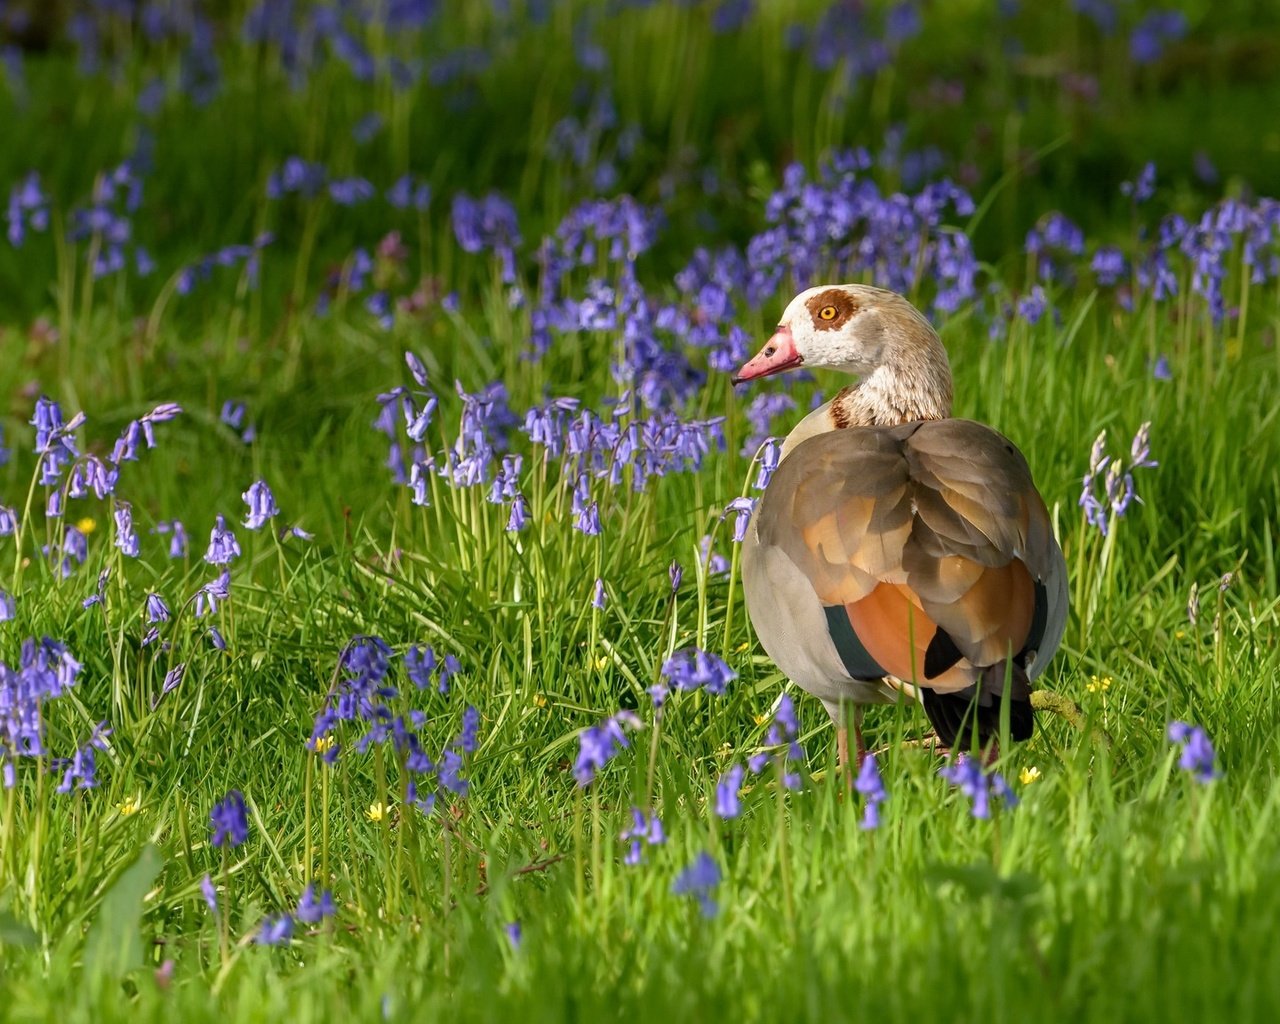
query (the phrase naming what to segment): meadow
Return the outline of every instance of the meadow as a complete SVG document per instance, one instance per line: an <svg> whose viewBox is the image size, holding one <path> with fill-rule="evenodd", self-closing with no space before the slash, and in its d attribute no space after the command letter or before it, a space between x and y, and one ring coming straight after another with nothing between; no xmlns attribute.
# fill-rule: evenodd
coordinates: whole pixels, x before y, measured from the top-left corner
<svg viewBox="0 0 1280 1024"><path fill-rule="evenodd" d="M87 0L70 6L0 0L0 201L7 201L0 261L0 1020L737 1020L1273 1020L1280 1005L1280 725L1276 522L1280 488L1280 159L1280 15L1265 3L833 3L348 0ZM780 675L755 641L743 605L737 540L778 436L847 381L816 373L733 387L728 380L802 286L849 280L902 291L936 323L956 373L956 414L991 424L1020 445L1049 507L1069 566L1072 606L1063 647L1040 682L1066 703L965 788L942 776L918 706L874 707L866 719L881 786L846 786L825 711Z"/></svg>

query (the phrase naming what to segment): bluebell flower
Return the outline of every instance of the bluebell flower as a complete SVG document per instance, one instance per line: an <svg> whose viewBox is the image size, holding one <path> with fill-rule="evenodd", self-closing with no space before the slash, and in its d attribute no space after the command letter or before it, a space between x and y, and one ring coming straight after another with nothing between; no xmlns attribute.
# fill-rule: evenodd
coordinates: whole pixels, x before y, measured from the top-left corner
<svg viewBox="0 0 1280 1024"><path fill-rule="evenodd" d="M662 667L662 675L679 690L692 690L703 686L710 694L723 695L729 682L737 678L737 674L718 656L695 647L675 651Z"/></svg>
<svg viewBox="0 0 1280 1024"><path fill-rule="evenodd" d="M492 193L480 199L473 199L464 193L459 193L454 198L452 206L452 221L458 244L467 253L477 253L489 248L500 258L502 282L509 284L515 281L515 248L521 242L516 212L513 205L497 193Z"/></svg>
<svg viewBox="0 0 1280 1024"><path fill-rule="evenodd" d="M602 534L602 527L597 504L594 500L585 506L575 519L573 527L588 536L596 536Z"/></svg>
<svg viewBox="0 0 1280 1024"><path fill-rule="evenodd" d="M229 596L230 574L226 569L214 580L206 584L196 593L194 604L194 613L197 618L201 618L208 614L212 614L216 612L220 601L226 600Z"/></svg>
<svg viewBox="0 0 1280 1024"><path fill-rule="evenodd" d="M245 403L238 400L226 399L221 407L219 416L220 422L227 426L234 431L240 431L245 421L246 409Z"/></svg>
<svg viewBox="0 0 1280 1024"><path fill-rule="evenodd" d="M438 400L435 395L429 395L420 410L414 408L411 402L406 401L403 407L407 436L416 443L421 443L424 439L438 405Z"/></svg>
<svg viewBox="0 0 1280 1024"><path fill-rule="evenodd" d="M227 646L225 639L216 627L210 627L207 632L208 638L212 647L218 650L225 650Z"/></svg>
<svg viewBox="0 0 1280 1024"><path fill-rule="evenodd" d="M282 914L275 916L269 916L263 920L261 927L254 940L256 944L270 946L290 944L294 927L294 920L291 914Z"/></svg>
<svg viewBox="0 0 1280 1024"><path fill-rule="evenodd" d="M883 783L874 754L869 752L864 758L854 785L855 790L865 797L864 813L861 827L866 830L876 829L879 824L879 805L886 800L888 795Z"/></svg>
<svg viewBox="0 0 1280 1024"><path fill-rule="evenodd" d="M137 452L137 446L142 437L142 428L140 422L135 420L129 423L122 434L117 440L110 456L110 461L118 465L126 461L136 461L138 457Z"/></svg>
<svg viewBox="0 0 1280 1024"><path fill-rule="evenodd" d="M1015 305L1017 314L1029 324L1033 326L1042 318L1047 308L1047 297L1043 287L1037 284L1033 286L1029 292L1018 299Z"/></svg>
<svg viewBox="0 0 1280 1024"><path fill-rule="evenodd" d="M87 609L105 601L106 588L110 577L111 570L109 565L99 573L95 592L82 601L82 608Z"/></svg>
<svg viewBox="0 0 1280 1024"><path fill-rule="evenodd" d="M429 207L431 196L430 185L421 182L412 175L406 173L394 183L386 193L387 203L399 209L407 209L411 207L419 212L425 212Z"/></svg>
<svg viewBox="0 0 1280 1024"><path fill-rule="evenodd" d="M220 514L215 517L215 524L211 531L209 545L204 556L206 562L213 565L225 565L241 555L241 550L235 535L226 525L225 518Z"/></svg>
<svg viewBox="0 0 1280 1024"><path fill-rule="evenodd" d="M171 612L161 595L154 593L148 593L145 603L149 623L166 622L171 619Z"/></svg>
<svg viewBox="0 0 1280 1024"><path fill-rule="evenodd" d="M209 874L206 873L202 878L200 884L201 893L206 905L215 918L218 916L219 910L217 892L216 888Z"/></svg>
<svg viewBox="0 0 1280 1024"><path fill-rule="evenodd" d="M1102 286L1112 286L1122 279L1128 272L1127 264L1123 254L1118 248L1105 246L1099 248L1095 253L1091 262L1091 269L1094 273L1098 284Z"/></svg>
<svg viewBox="0 0 1280 1024"><path fill-rule="evenodd" d="M972 802L971 813L974 818L989 819L991 812L991 798L993 794L1004 801L1006 807L1016 806L1017 799L999 772L986 772L980 761L961 753L955 762L938 770L938 775L959 788Z"/></svg>
<svg viewBox="0 0 1280 1024"><path fill-rule="evenodd" d="M732 538L735 543L741 543L745 538L750 519L758 499L746 497L739 497L728 503L722 516L724 518L731 514L735 515Z"/></svg>
<svg viewBox="0 0 1280 1024"><path fill-rule="evenodd" d="M693 862L680 873L673 882L672 891L674 895L691 895L697 900L704 917L714 917L719 908L710 893L720 884L722 876L718 864L705 850L696 856Z"/></svg>
<svg viewBox="0 0 1280 1024"><path fill-rule="evenodd" d="M432 647L428 646L424 649L420 649L417 645L412 645L405 654L404 661L407 675L412 683L419 689L424 689L430 686L432 677L436 667L436 656Z"/></svg>
<svg viewBox="0 0 1280 1024"><path fill-rule="evenodd" d="M230 790L222 801L215 803L210 813L210 822L213 834L211 840L212 846L223 846L236 847L247 840L249 828L247 814L247 806L241 792L237 790Z"/></svg>
<svg viewBox="0 0 1280 1024"><path fill-rule="evenodd" d="M607 597L603 579L597 578L595 582L591 604L596 610L602 610L606 607Z"/></svg>
<svg viewBox="0 0 1280 1024"><path fill-rule="evenodd" d="M437 688L439 693L449 693L452 677L461 671L461 664L454 654L446 654L439 668Z"/></svg>
<svg viewBox="0 0 1280 1024"><path fill-rule="evenodd" d="M643 845L651 846L664 844L666 840L664 829L657 814L647 815L639 808L633 806L631 810L632 826L619 834L620 841L630 843L628 851L624 856L624 863L630 866L639 865L643 860Z"/></svg>
<svg viewBox="0 0 1280 1024"><path fill-rule="evenodd" d="M468 705L464 711L460 734L455 742L459 749L466 753L474 753L477 748L478 729L480 722L480 716L478 711L474 706Z"/></svg>
<svg viewBox="0 0 1280 1024"><path fill-rule="evenodd" d="M42 187L38 173L33 171L11 189L6 211L7 235L10 244L17 248L21 248L28 229L41 232L47 229L49 221L49 200Z"/></svg>
<svg viewBox="0 0 1280 1024"><path fill-rule="evenodd" d="M519 951L523 938L522 926L519 920L508 922L504 927L504 932L511 947L514 951Z"/></svg>
<svg viewBox="0 0 1280 1024"><path fill-rule="evenodd" d="M269 176L267 186L267 196L271 199L279 199L290 194L298 194L306 198L316 195L324 185L327 179L327 173L322 165L308 162L297 156L291 156L286 159L280 169Z"/></svg>
<svg viewBox="0 0 1280 1024"><path fill-rule="evenodd" d="M309 884L304 890L300 898L296 913L297 919L308 925L314 925L319 923L326 917L335 916L336 910L331 891L325 888L317 897L314 884Z"/></svg>
<svg viewBox="0 0 1280 1024"><path fill-rule="evenodd" d="M12 621L16 615L16 605L14 597L2 588L0 588L0 622Z"/></svg>
<svg viewBox="0 0 1280 1024"><path fill-rule="evenodd" d="M17 515L14 509L0 505L0 537L9 536L17 532L19 523Z"/></svg>
<svg viewBox="0 0 1280 1024"><path fill-rule="evenodd" d="M113 514L116 527L115 538L115 546L120 549L122 553L129 557L138 557L140 549L139 539L133 528L131 505L126 502L117 502Z"/></svg>
<svg viewBox="0 0 1280 1024"><path fill-rule="evenodd" d="M1216 767L1216 754L1204 728L1181 721L1174 721L1168 726L1167 735L1171 743L1180 744L1182 748L1178 766L1190 773L1197 782L1208 783L1222 776Z"/></svg>
<svg viewBox="0 0 1280 1024"><path fill-rule="evenodd" d="M152 706L154 710L161 700L180 685L185 675L186 662L180 662L167 671L163 679L160 693L153 701Z"/></svg>
<svg viewBox="0 0 1280 1024"><path fill-rule="evenodd" d="M683 575L683 568L677 561L673 560L669 567L669 579L671 591L673 594L678 591L682 581Z"/></svg>
<svg viewBox="0 0 1280 1024"><path fill-rule="evenodd" d="M467 796L469 792L469 781L461 778L460 774L463 764L461 756L454 750L445 750L436 769L437 779L442 787L460 796Z"/></svg>
<svg viewBox="0 0 1280 1024"><path fill-rule="evenodd" d="M337 204L344 206L354 206L372 199L376 193L372 184L363 178L358 177L342 178L329 181L328 188L330 196Z"/></svg>
<svg viewBox="0 0 1280 1024"><path fill-rule="evenodd" d="M741 764L735 764L721 776L716 786L714 813L719 817L726 820L738 817L742 812L741 804L739 796L745 771Z"/></svg>
<svg viewBox="0 0 1280 1024"><path fill-rule="evenodd" d="M279 514L272 492L264 480L258 480L241 496L249 508L244 524L249 530L258 530L270 519ZM236 554L240 554L237 547Z"/></svg>
<svg viewBox="0 0 1280 1024"><path fill-rule="evenodd" d="M379 289L369 294L364 301L364 306L367 312L373 316L383 330L390 330L394 323L391 301L389 294L384 290Z"/></svg>
<svg viewBox="0 0 1280 1024"><path fill-rule="evenodd" d="M1134 29L1130 37L1130 54L1135 63L1140 64L1152 63L1162 56L1166 44L1182 39L1188 31L1188 22L1185 14L1176 10L1150 11Z"/></svg>
<svg viewBox="0 0 1280 1024"><path fill-rule="evenodd" d="M770 437L764 441L760 452L757 477L753 485L755 489L763 491L768 485L780 462L781 456L781 444L779 439Z"/></svg>
<svg viewBox="0 0 1280 1024"><path fill-rule="evenodd" d="M1156 167L1154 162L1147 162L1143 167L1137 179L1132 182L1126 181L1121 184L1120 190L1123 195L1130 197L1137 203L1142 203L1154 196L1156 177Z"/></svg>
<svg viewBox="0 0 1280 1024"><path fill-rule="evenodd" d="M86 789L95 788L98 784L96 776L96 760L93 746L86 744L75 751L71 758L66 760L63 778L55 790L60 793L67 793L75 789Z"/></svg>
<svg viewBox="0 0 1280 1024"><path fill-rule="evenodd" d="M71 435L85 422L84 413L78 413L69 421L64 422L62 411L58 403L44 396L38 396L30 423L37 429L34 450L40 457L40 482L42 486L52 486L58 483L62 469L79 457L79 451Z"/></svg>
<svg viewBox="0 0 1280 1024"><path fill-rule="evenodd" d="M639 728L639 718L629 711L620 711L596 726L586 728L579 735L579 751L572 771L579 786L585 787L593 781L595 774L623 749L628 748L630 744L625 734L625 728Z"/></svg>

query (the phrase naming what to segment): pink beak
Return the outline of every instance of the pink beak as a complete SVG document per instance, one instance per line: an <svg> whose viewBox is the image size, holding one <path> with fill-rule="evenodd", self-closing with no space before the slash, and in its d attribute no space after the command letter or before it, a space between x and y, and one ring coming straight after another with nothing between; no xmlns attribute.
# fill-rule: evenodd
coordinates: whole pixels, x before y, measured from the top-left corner
<svg viewBox="0 0 1280 1024"><path fill-rule="evenodd" d="M800 366L803 362L802 356L797 352L791 332L788 327L780 327L763 348L742 367L731 381L734 385L758 378L769 376Z"/></svg>

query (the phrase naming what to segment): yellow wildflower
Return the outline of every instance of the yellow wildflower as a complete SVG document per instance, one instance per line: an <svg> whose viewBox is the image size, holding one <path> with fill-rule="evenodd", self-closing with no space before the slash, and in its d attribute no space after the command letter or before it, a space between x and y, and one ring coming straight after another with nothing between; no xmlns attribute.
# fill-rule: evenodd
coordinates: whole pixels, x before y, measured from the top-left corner
<svg viewBox="0 0 1280 1024"><path fill-rule="evenodd" d="M1029 785L1037 780L1041 777L1041 773L1037 766L1023 767L1019 774L1019 779L1023 786Z"/></svg>
<svg viewBox="0 0 1280 1024"><path fill-rule="evenodd" d="M96 520L90 517L84 517L77 521L76 526L79 531L86 535L93 533L96 529Z"/></svg>
<svg viewBox="0 0 1280 1024"><path fill-rule="evenodd" d="M121 816L130 816L139 812L142 808L140 799L130 798L117 805L117 810Z"/></svg>
<svg viewBox="0 0 1280 1024"><path fill-rule="evenodd" d="M377 822L381 822L387 813L387 809L379 802L372 802L366 813L368 818L372 821Z"/></svg>
<svg viewBox="0 0 1280 1024"><path fill-rule="evenodd" d="M1111 677L1100 677L1094 674L1087 686L1087 691L1093 693L1106 691L1112 686L1112 681Z"/></svg>
<svg viewBox="0 0 1280 1024"><path fill-rule="evenodd" d="M336 743L336 739L331 735L327 735L316 738L314 748L316 753L322 755L332 749Z"/></svg>
<svg viewBox="0 0 1280 1024"><path fill-rule="evenodd" d="M547 707L547 699L544 693L536 693L533 698L534 705L540 709Z"/></svg>

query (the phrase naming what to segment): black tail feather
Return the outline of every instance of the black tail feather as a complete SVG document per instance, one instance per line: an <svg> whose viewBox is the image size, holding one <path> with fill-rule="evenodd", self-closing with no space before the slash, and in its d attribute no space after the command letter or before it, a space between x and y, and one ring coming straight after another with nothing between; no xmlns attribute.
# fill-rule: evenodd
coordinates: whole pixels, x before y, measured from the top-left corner
<svg viewBox="0 0 1280 1024"><path fill-rule="evenodd" d="M1010 737L1016 741L1025 741L1033 735L1034 720L1029 683L1024 670L1014 662L1008 661L984 669L981 680L966 689L949 693L938 693L927 687L921 687L924 709L942 744L948 747L967 745L975 729L979 746L985 746L989 740L998 737L1006 676L1010 683L1008 696Z"/></svg>

